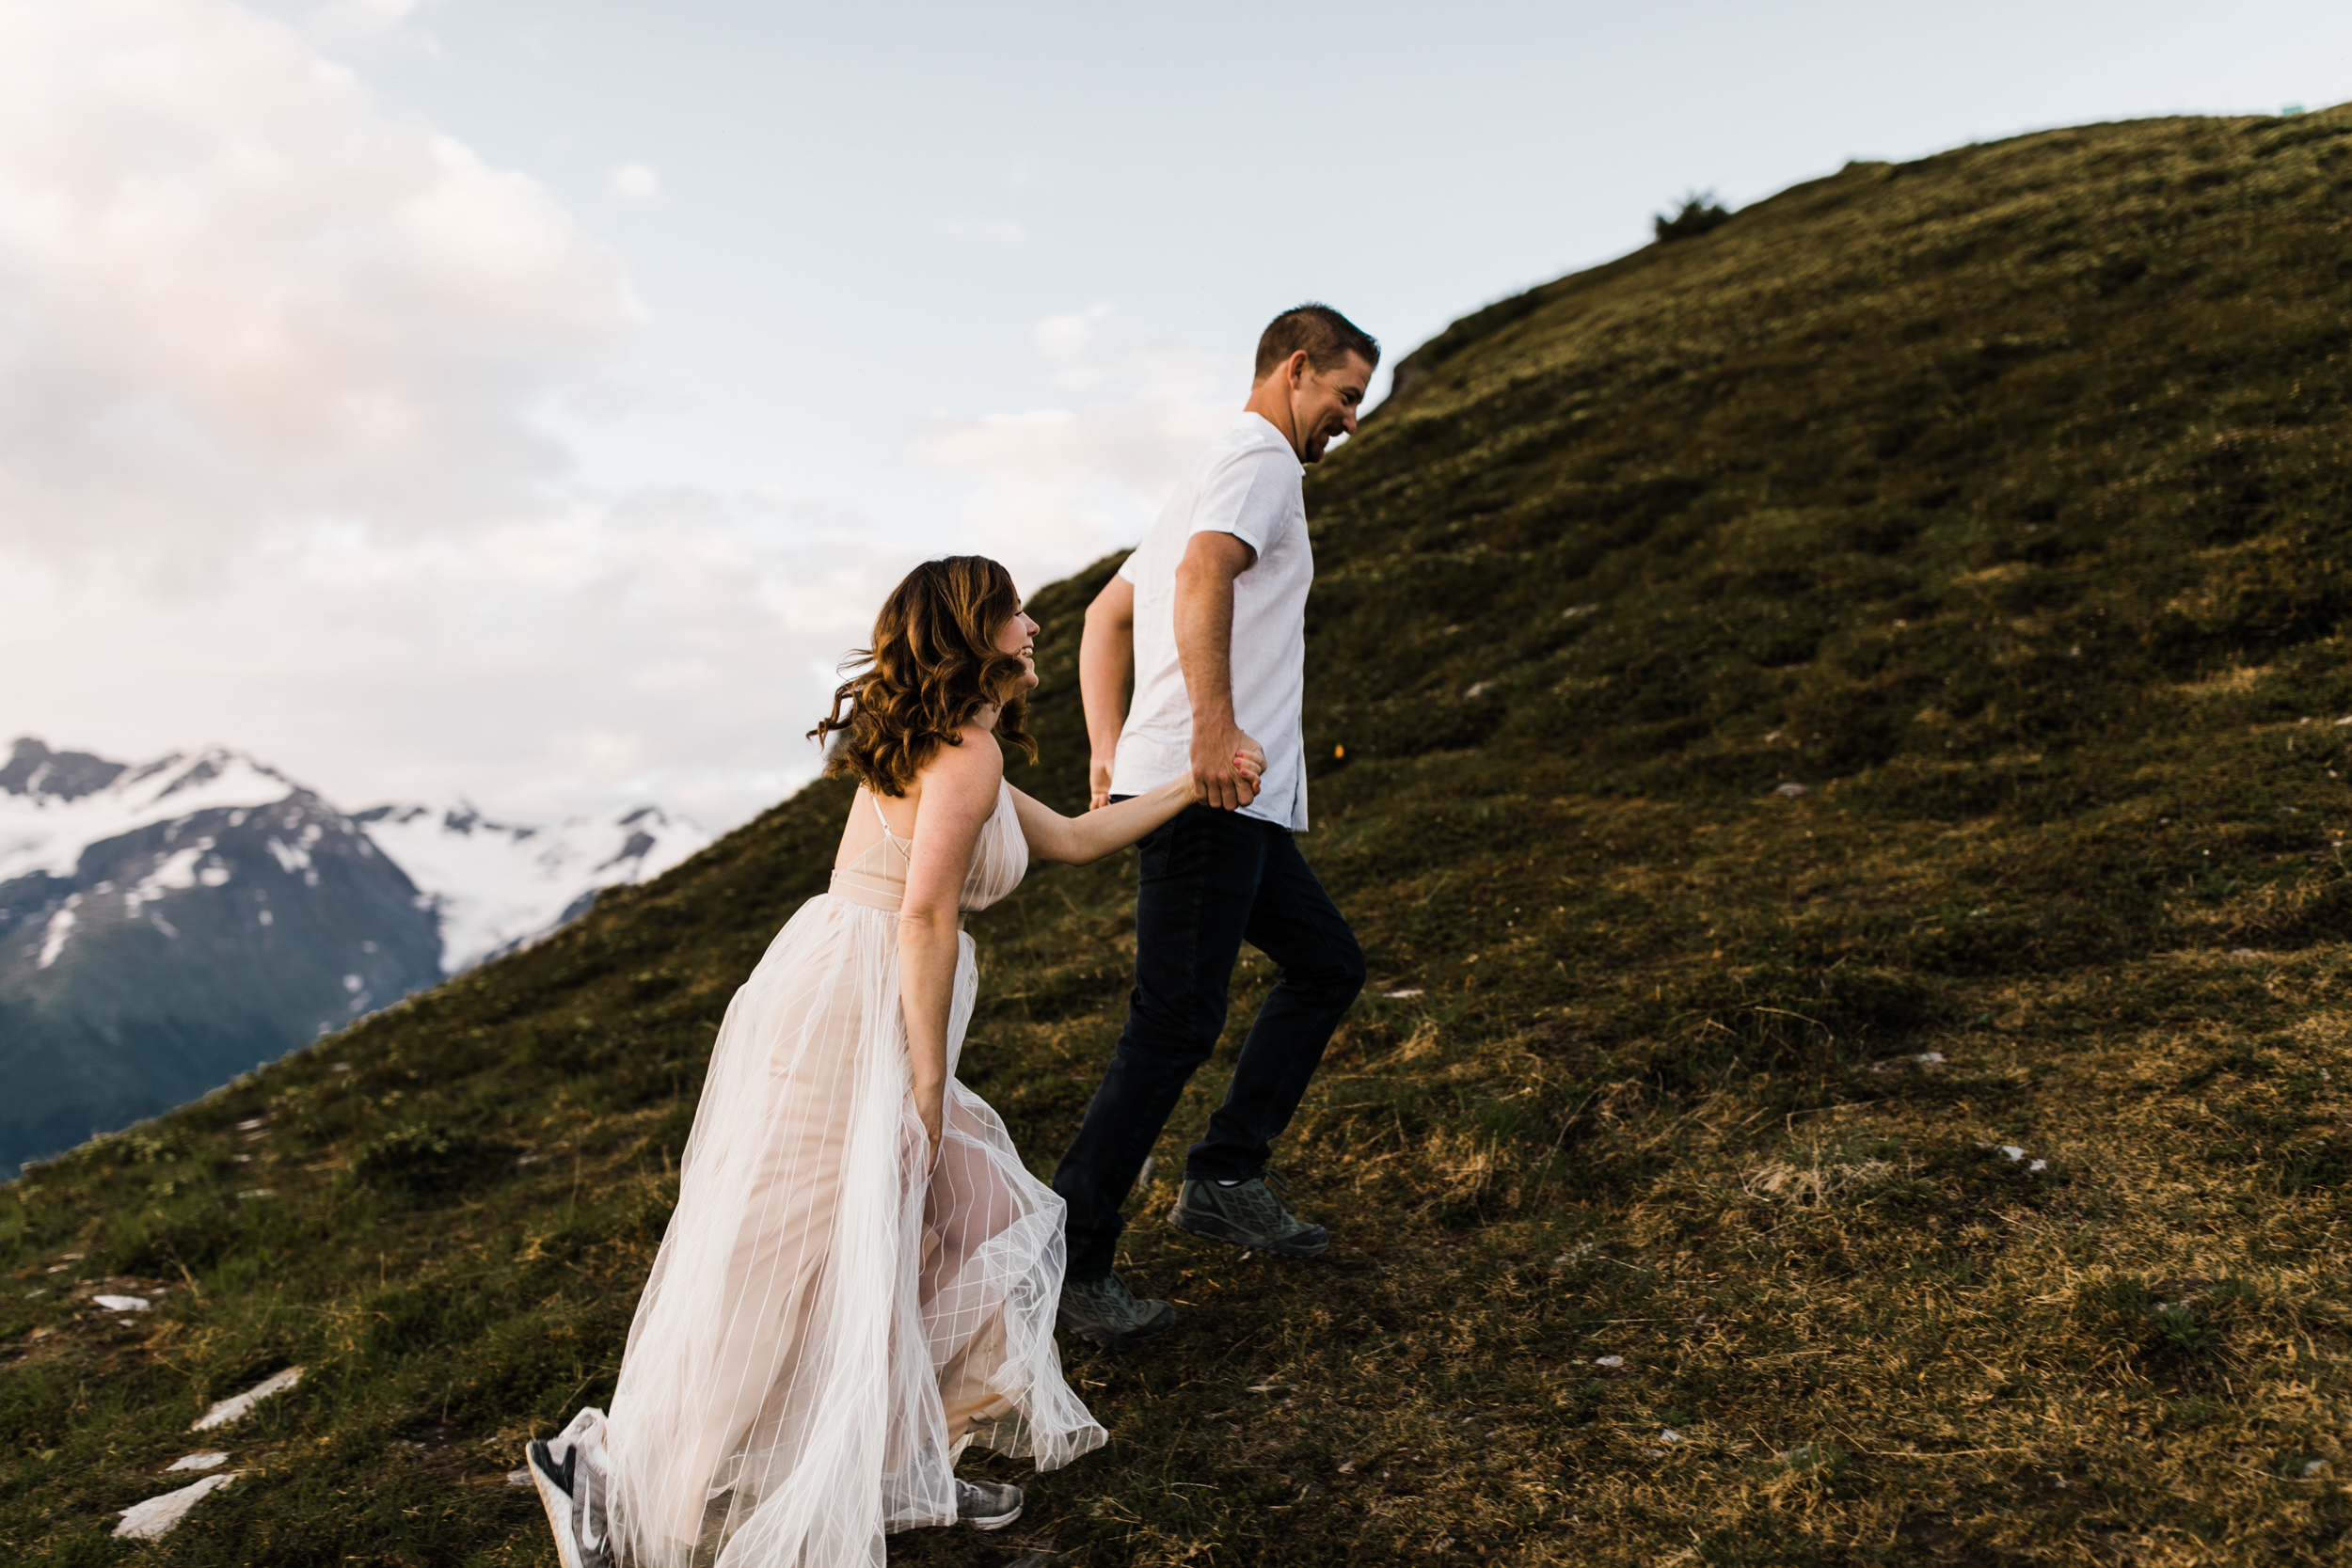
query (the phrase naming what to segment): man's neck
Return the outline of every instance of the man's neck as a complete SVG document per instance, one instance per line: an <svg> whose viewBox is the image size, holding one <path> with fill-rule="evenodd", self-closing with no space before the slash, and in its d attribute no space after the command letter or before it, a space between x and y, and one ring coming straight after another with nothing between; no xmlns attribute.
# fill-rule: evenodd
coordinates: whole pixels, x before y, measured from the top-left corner
<svg viewBox="0 0 2352 1568"><path fill-rule="evenodd" d="M1283 437L1295 456L1301 456L1295 418L1280 375L1271 375L1254 388L1243 411L1257 414L1274 427Z"/></svg>

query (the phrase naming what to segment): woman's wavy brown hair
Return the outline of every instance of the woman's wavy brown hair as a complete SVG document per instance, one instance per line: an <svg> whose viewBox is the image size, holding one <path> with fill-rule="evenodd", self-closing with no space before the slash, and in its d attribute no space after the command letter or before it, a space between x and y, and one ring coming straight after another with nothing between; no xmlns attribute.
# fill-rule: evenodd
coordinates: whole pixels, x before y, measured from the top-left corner
<svg viewBox="0 0 2352 1568"><path fill-rule="evenodd" d="M807 735L821 743L835 731L843 736L825 758L825 776L853 775L876 794L900 798L942 746L960 744L961 729L985 705L1001 707L993 733L1034 761L1037 744L1025 732L1024 661L996 648L993 640L1023 605L1008 569L985 556L960 556L922 562L893 590L878 614L870 647L852 651L841 665L844 672L863 667L835 690L832 711Z"/></svg>

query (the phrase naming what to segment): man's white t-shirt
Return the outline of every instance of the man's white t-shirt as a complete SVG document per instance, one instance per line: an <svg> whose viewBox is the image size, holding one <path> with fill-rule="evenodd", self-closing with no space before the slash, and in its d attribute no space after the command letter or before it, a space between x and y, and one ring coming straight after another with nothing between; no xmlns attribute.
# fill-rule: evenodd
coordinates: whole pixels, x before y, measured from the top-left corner
<svg viewBox="0 0 2352 1568"><path fill-rule="evenodd" d="M1314 572L1303 502L1303 467L1288 441L1262 416L1248 411L1221 433L1191 467L1143 540L1119 570L1135 586L1133 702L1116 751L1112 792L1136 796L1190 773L1190 707L1179 663L1174 623L1175 571L1194 532L1227 531L1253 547L1255 562L1235 578L1231 668L1236 722L1267 752L1260 794L1240 814L1300 832L1309 828L1301 717L1304 665L1304 610Z"/></svg>

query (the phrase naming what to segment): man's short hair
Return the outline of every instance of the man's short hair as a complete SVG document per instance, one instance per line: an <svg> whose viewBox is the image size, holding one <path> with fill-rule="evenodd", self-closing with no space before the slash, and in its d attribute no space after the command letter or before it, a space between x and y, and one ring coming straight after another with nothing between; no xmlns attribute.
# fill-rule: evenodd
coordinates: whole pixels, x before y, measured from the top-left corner
<svg viewBox="0 0 2352 1568"><path fill-rule="evenodd" d="M1294 354L1304 349L1312 367L1326 372L1341 368L1350 354L1359 356L1370 366L1377 367L1381 351L1376 341L1331 307L1311 301L1279 313L1263 330L1257 348L1252 380L1261 380Z"/></svg>

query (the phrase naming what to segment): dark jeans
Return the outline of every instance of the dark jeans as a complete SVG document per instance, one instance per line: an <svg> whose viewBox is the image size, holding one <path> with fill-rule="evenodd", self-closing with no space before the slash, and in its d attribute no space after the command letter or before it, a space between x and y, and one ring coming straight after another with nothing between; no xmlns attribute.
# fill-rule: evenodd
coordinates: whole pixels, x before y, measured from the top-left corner
<svg viewBox="0 0 2352 1568"><path fill-rule="evenodd" d="M1141 840L1135 978L1127 1021L1076 1138L1057 1167L1053 1185L1067 1204L1068 1278L1096 1280L1111 1271L1123 1201L1194 1070L1209 1058L1225 1024L1232 967L1244 940L1275 960L1282 973L1250 1025L1223 1104L1211 1116L1207 1137L1190 1147L1185 1178L1244 1180L1263 1172L1271 1144L1293 1117L1333 1030L1365 981L1365 964L1354 936L1285 828L1196 804Z"/></svg>

